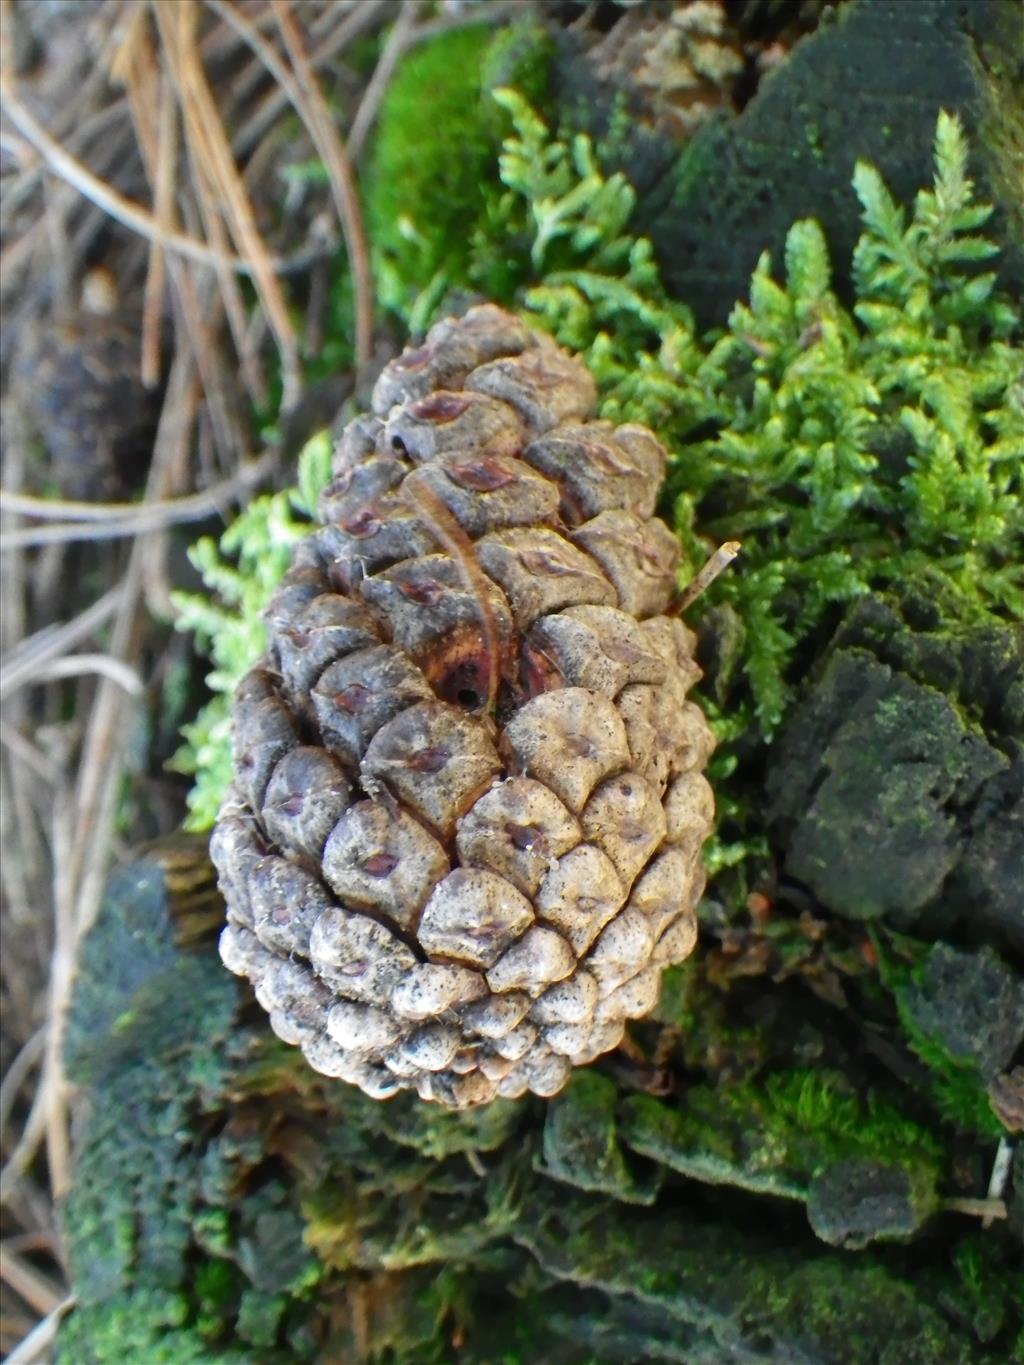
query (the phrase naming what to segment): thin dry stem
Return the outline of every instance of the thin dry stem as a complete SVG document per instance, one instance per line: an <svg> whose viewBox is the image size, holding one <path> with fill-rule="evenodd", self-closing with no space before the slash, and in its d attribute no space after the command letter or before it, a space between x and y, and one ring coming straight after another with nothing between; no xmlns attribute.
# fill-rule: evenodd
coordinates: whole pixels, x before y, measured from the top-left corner
<svg viewBox="0 0 1024 1365"><path fill-rule="evenodd" d="M138 503L93 503L43 498L0 490L0 509L46 521L52 520L83 524L82 536L90 538L102 534L105 524L117 524L120 534L130 535L203 519L215 512L223 512L241 493L249 491L267 478L274 464L274 456L266 454L242 464L237 473L204 491L179 498Z"/></svg>
<svg viewBox="0 0 1024 1365"><path fill-rule="evenodd" d="M26 1078L39 1063L45 1051L46 1027L41 1025L22 1046L8 1067L0 1086L0 1140L6 1131L14 1102Z"/></svg>
<svg viewBox="0 0 1024 1365"><path fill-rule="evenodd" d="M136 6L131 15L125 38L112 63L111 75L125 84L142 160L153 192L155 217L165 232L175 230L174 187L178 156L178 116L172 85L159 70L145 7ZM158 243L150 243L143 301L141 376L143 383L152 388L160 381L160 337L167 272L165 251Z"/></svg>
<svg viewBox="0 0 1024 1365"><path fill-rule="evenodd" d="M352 273L355 299L355 354L357 368L361 370L369 363L373 349L373 308L374 292L368 249L356 185L347 150L328 109L307 53L303 35L286 0L270 0L279 27L297 77L295 105L324 163L341 220Z"/></svg>
<svg viewBox="0 0 1024 1365"><path fill-rule="evenodd" d="M219 459L224 468L233 468L241 457L242 445L237 425L233 419L227 398L228 386L224 372L225 366L215 343L215 327L218 317L219 296L212 291L205 292L206 281L189 270L182 260L170 260L169 267L173 284L181 335L176 340L176 347L187 346L195 365ZM194 406L198 401L198 391L189 394L188 401ZM206 305L200 301L201 292Z"/></svg>
<svg viewBox="0 0 1024 1365"><path fill-rule="evenodd" d="M189 134L188 144L199 186L205 186L207 228L215 237L219 230L216 206L223 201L225 222L241 254L251 262L251 272L280 351L285 408L293 406L302 387L297 335L272 261L257 228L254 211L237 166L219 112L197 53L195 28L199 13L195 0L181 0L173 9L157 4L152 9L163 40ZM244 329L244 307L232 280L220 275L226 311L234 321L235 338L252 383L258 376L257 357L246 352L244 338L237 329L240 320Z"/></svg>
<svg viewBox="0 0 1024 1365"><path fill-rule="evenodd" d="M130 696L137 697L145 693L145 685L136 670L120 660L104 654L91 653L57 659L46 665L37 668L31 681L37 684L66 678L97 675L110 679Z"/></svg>
<svg viewBox="0 0 1024 1365"><path fill-rule="evenodd" d="M940 1209L945 1212L953 1212L982 1219L984 1225L995 1219L1007 1219L1008 1213L1005 1203L998 1199L983 1198L949 1197L940 1202Z"/></svg>
<svg viewBox="0 0 1024 1365"><path fill-rule="evenodd" d="M420 7L419 0L406 0L386 41L369 83L364 92L351 125L347 139L348 154L353 162L358 162L364 149L367 137L375 121L385 93L400 59L412 42Z"/></svg>
<svg viewBox="0 0 1024 1365"><path fill-rule="evenodd" d="M53 804L51 839L54 859L54 944L51 958L48 998L48 1026L41 1081L38 1092L50 1185L56 1199L61 1199L71 1186L71 1149L69 1105L62 1058L63 1025L69 1000L77 943L73 872L71 867L72 833L74 826L74 798L69 781L58 787ZM10 1163L16 1175L27 1169L28 1161L23 1158L23 1164ZM31 1131L31 1117L24 1136Z"/></svg>
<svg viewBox="0 0 1024 1365"><path fill-rule="evenodd" d="M236 7L225 0L207 0L207 4L236 30L262 61L298 113L324 163L341 223L352 270L356 319L355 349L357 365L362 368L372 355L373 286L364 227L349 156L326 106L318 85L313 64L307 54L302 34L288 6L273 0L274 12L297 79L293 77L270 44L262 38Z"/></svg>
<svg viewBox="0 0 1024 1365"><path fill-rule="evenodd" d="M740 552L741 546L739 542L731 541L725 543L716 550L682 593L674 605L674 610L680 612L684 610L730 565Z"/></svg>
<svg viewBox="0 0 1024 1365"><path fill-rule="evenodd" d="M53 1311L63 1300L65 1296L60 1286L13 1250L6 1241L0 1244L0 1278L39 1314L45 1315Z"/></svg>
<svg viewBox="0 0 1024 1365"><path fill-rule="evenodd" d="M47 133L15 93L12 85L2 81L0 85L0 105L26 139L34 145L44 158L51 171L124 226L168 250L200 263L216 266L221 265L244 274L253 274L254 263L236 255L223 256L198 240L178 232L165 232L153 215L98 178Z"/></svg>
<svg viewBox="0 0 1024 1365"><path fill-rule="evenodd" d="M65 1298L44 1318L35 1327L6 1357L5 1365L39 1365L48 1358L48 1352L54 1341L62 1319L75 1304L76 1298L72 1295Z"/></svg>
<svg viewBox="0 0 1024 1365"><path fill-rule="evenodd" d="M47 1082L46 1070L51 1030L47 1029L45 1050L43 1078L34 1093L31 1107L17 1142L7 1158L0 1173L0 1202L8 1204L13 1190L30 1166L46 1133L48 1120L53 1101L52 1088ZM53 1172L51 1167L50 1173L52 1182Z"/></svg>
<svg viewBox="0 0 1024 1365"><path fill-rule="evenodd" d="M114 616L120 607L124 593L123 585L117 584L95 602L61 625L50 625L23 641L0 661L0 697L5 696L20 684L35 669L71 650L94 633Z"/></svg>
<svg viewBox="0 0 1024 1365"><path fill-rule="evenodd" d="M359 0L337 24L334 16L342 12L340 5L329 7L324 21L336 24L316 46L310 56L310 64L317 71L336 58L354 41L385 22L396 9L395 0ZM247 155L287 106L291 99L283 87L272 92L254 117L240 130L235 143L236 154L241 158ZM205 0L206 4L225 19L248 42L248 36L236 22L241 16L236 6L230 6L235 18L229 18L222 0Z"/></svg>
<svg viewBox="0 0 1024 1365"><path fill-rule="evenodd" d="M0 719L0 741L10 750L13 755L30 769L35 776L45 783L52 785L57 779L57 774L53 764L35 745L4 719Z"/></svg>
<svg viewBox="0 0 1024 1365"><path fill-rule="evenodd" d="M172 229L175 221L174 208L175 181L178 164L178 117L171 83L160 73L159 78L159 110L154 181L154 211L158 222L167 230ZM152 243L144 293L141 377L144 384L155 387L160 375L160 339L167 274L166 254L161 246Z"/></svg>
<svg viewBox="0 0 1024 1365"><path fill-rule="evenodd" d="M1004 1136L1000 1140L993 1163L987 1193L987 1198L990 1204L1001 1202L1010 1179L1014 1150L1014 1145ZM983 1218L982 1226L988 1228L996 1215L990 1212Z"/></svg>

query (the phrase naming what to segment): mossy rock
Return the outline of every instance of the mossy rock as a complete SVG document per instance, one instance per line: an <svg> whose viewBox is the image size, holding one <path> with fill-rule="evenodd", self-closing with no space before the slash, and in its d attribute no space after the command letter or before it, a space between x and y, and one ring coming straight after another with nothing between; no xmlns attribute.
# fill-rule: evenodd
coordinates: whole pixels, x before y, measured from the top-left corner
<svg viewBox="0 0 1024 1365"><path fill-rule="evenodd" d="M1003 946L1024 947L1024 906L1018 893L1024 881L1024 817L1019 796L1020 744L1024 632L1007 624L961 622L909 587L903 600L870 596L852 606L814 680L804 690L770 756L766 784L773 822L788 873L811 888L823 905L835 914L865 920L887 917L898 928L940 933L958 924Z"/></svg>
<svg viewBox="0 0 1024 1365"><path fill-rule="evenodd" d="M914 1028L935 1038L954 1062L975 1067L985 1082L1010 1065L1024 1041L1024 980L988 946L970 952L937 942L929 950L919 970L904 989L905 1010Z"/></svg>
<svg viewBox="0 0 1024 1365"><path fill-rule="evenodd" d="M719 1365L725 1362L819 1362L823 1365L960 1365L981 1358L933 1304L916 1295L909 1281L877 1259L852 1261L839 1254L793 1247L784 1218L752 1225L693 1215L668 1217L663 1209L640 1210L611 1206L599 1216L591 1201L580 1195L557 1196L541 1192L526 1208L517 1236L549 1275L599 1290L614 1306L631 1303L641 1326L646 1315L657 1341L682 1352L660 1357Z"/></svg>
<svg viewBox="0 0 1024 1365"><path fill-rule="evenodd" d="M1015 0L852 0L795 47L787 61L766 77L743 112L707 124L681 153L674 168L653 179L638 207L636 229L651 236L671 293L691 305L702 325L723 324L734 301L745 295L749 276L764 249L780 260L786 231L795 220L814 216L826 229L841 291L849 287L847 267L860 227L850 181L858 158L875 164L898 202L910 202L920 183L921 167L928 164L939 109L959 112L969 135L980 195L998 205L993 233L1007 248L1002 270L1005 285L1019 291L1024 277L1024 220L1019 189L1024 176L1024 52L1020 7Z"/></svg>
<svg viewBox="0 0 1024 1365"><path fill-rule="evenodd" d="M962 720L949 698L900 675L865 652L845 649L834 652L818 684L791 716L772 763L768 788L790 875L811 888L822 903L836 913L867 920L887 916L906 927L941 894L944 883L959 860L963 838L959 828L987 781L1005 772L1009 761Z"/></svg>
<svg viewBox="0 0 1024 1365"><path fill-rule="evenodd" d="M853 1158L828 1167L814 1178L808 1194L808 1216L812 1227L821 1240L836 1246L859 1249L874 1241L907 1239L920 1230L937 1209L938 1201L934 1185L927 1170L917 1166Z"/></svg>
<svg viewBox="0 0 1024 1365"><path fill-rule="evenodd" d="M1009 1243L997 1228L986 1246L988 1291L965 1316L956 1311L964 1270L932 1248L925 1274L908 1246L833 1251L814 1237L801 1204L845 1162L887 1163L886 1179L865 1185L877 1217L868 1234L914 1239L947 1159L941 1141L913 1119L853 1091L845 1077L808 1068L703 1084L679 1075L671 1096L637 1095L624 1064L581 1070L559 1098L445 1114L406 1096L386 1104L316 1075L267 1031L266 1021L220 964L209 927L210 869L192 842L193 877L154 851L116 873L97 922L86 937L68 1032L70 1073L83 1088L74 1184L64 1214L78 1301L59 1332L59 1365L115 1365L127 1358L172 1364L344 1360L416 1365L542 1360L572 1365L786 1360L856 1365L1003 1361L1022 1322L1008 1287ZM742 1176L753 1156L777 1181L770 1195ZM720 1157L717 1174L699 1168L700 1149ZM901 1179L910 1193L898 1200L890 1187Z"/></svg>
<svg viewBox="0 0 1024 1365"><path fill-rule="evenodd" d="M501 197L498 157L507 119L489 92L511 84L541 107L545 107L552 47L546 31L529 18L494 33L488 24L458 27L416 46L402 61L382 103L364 177L367 223L381 304L408 319L422 290L434 300L466 286L475 235ZM510 260L507 280L487 280L491 297L510 297L518 267Z"/></svg>

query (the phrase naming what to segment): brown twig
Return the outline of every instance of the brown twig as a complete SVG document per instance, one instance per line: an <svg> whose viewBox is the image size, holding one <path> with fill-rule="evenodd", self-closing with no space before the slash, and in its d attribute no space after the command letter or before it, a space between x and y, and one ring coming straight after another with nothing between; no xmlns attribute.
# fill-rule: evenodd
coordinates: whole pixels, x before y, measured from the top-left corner
<svg viewBox="0 0 1024 1365"><path fill-rule="evenodd" d="M201 205L205 199L207 229L216 234L219 224L216 208L223 201L223 217L240 253L251 263L251 273L280 352L284 408L290 408L297 401L302 385L297 336L273 262L259 233L251 201L240 174L212 92L197 53L195 28L199 11L197 0L181 0L173 9L157 3L152 9L166 49L189 137L190 158L197 174ZM238 321L244 326L244 308L233 281L221 274L226 312L234 322L236 344L252 378L257 374L257 358L249 353Z"/></svg>
<svg viewBox="0 0 1024 1365"><path fill-rule="evenodd" d="M178 121L172 86L158 67L145 8L137 5L131 13L124 40L111 65L111 77L122 81L128 91L128 100L144 167L153 193L155 218L165 233L175 229L174 200L174 180L178 157ZM166 254L161 244L150 242L143 297L143 316L140 372L143 383L152 388L160 381L160 337L166 279Z"/></svg>
<svg viewBox="0 0 1024 1365"><path fill-rule="evenodd" d="M90 529L83 533L91 537L103 523L117 523L127 535L149 530L163 529L171 525L198 520L223 509L240 494L250 490L264 480L273 469L274 457L268 452L241 465L235 475L204 491L179 498L138 503L93 503L43 498L0 490L0 510L40 519L87 523Z"/></svg>
<svg viewBox="0 0 1024 1365"><path fill-rule="evenodd" d="M236 7L225 0L206 0L209 7L231 25L259 57L300 116L326 168L349 255L356 305L355 349L357 366L365 366L372 353L373 309L373 285L362 217L348 153L327 110L300 30L289 7L280 0L271 0L275 17L290 58L294 77L268 42L260 36Z"/></svg>
<svg viewBox="0 0 1024 1365"><path fill-rule="evenodd" d="M53 1311L64 1299L63 1291L50 1277L45 1275L9 1247L6 1241L0 1244L0 1278L39 1314L45 1315Z"/></svg>
<svg viewBox="0 0 1024 1365"><path fill-rule="evenodd" d="M254 272L253 262L236 255L222 256L204 243L179 232L165 232L153 215L97 177L55 141L41 126L14 92L12 85L0 81L0 105L18 129L41 153L51 171L124 226L168 250L207 265L222 265L246 275Z"/></svg>
<svg viewBox="0 0 1024 1365"><path fill-rule="evenodd" d="M307 53L302 33L286 0L269 0L296 75L293 102L324 163L342 224L352 274L355 299L355 355L357 368L361 370L370 362L373 349L373 312L374 292L368 249L356 185L348 153L328 109Z"/></svg>
<svg viewBox="0 0 1024 1365"><path fill-rule="evenodd" d="M0 1139L6 1130L15 1099L25 1079L42 1059L45 1050L46 1026L37 1029L22 1046L8 1067L0 1085Z"/></svg>
<svg viewBox="0 0 1024 1365"><path fill-rule="evenodd" d="M959 1213L967 1216L981 1218L986 1225L993 1219L1005 1219L1008 1215L1006 1204L1001 1199L982 1198L950 1197L941 1200L939 1206L941 1211Z"/></svg>
<svg viewBox="0 0 1024 1365"><path fill-rule="evenodd" d="M130 696L136 697L144 694L145 686L137 671L121 660L98 652L64 657L37 668L34 672L31 681L36 684L67 678L83 676L101 676L111 680Z"/></svg>
<svg viewBox="0 0 1024 1365"><path fill-rule="evenodd" d="M397 8L396 0L359 0L338 23L334 17L341 12L339 5L328 6L327 17L334 26L317 45L310 56L311 65L317 71L336 58L354 41L385 22ZM289 97L282 88L272 92L258 112L239 132L235 142L236 156L245 157L289 104ZM221 0L205 0L206 4L220 14L244 37L242 30L232 20L228 19ZM236 19L240 16L236 6L231 6Z"/></svg>
<svg viewBox="0 0 1024 1365"><path fill-rule="evenodd" d="M721 545L711 556L683 591L673 606L673 612L682 612L730 565L740 552L740 542L730 541Z"/></svg>
<svg viewBox="0 0 1024 1365"><path fill-rule="evenodd" d="M388 36L371 78L364 91L348 134L347 143L349 155L353 162L359 162L368 135L374 123L385 93L401 57L411 44L420 7L419 0L404 0L398 19Z"/></svg>
<svg viewBox="0 0 1024 1365"><path fill-rule="evenodd" d="M154 10L162 33L164 63L170 75L168 83L176 91L176 102L184 124L188 172L204 234L219 253L230 252L228 221L232 213L238 213L237 200L221 185L221 167L211 146L213 134L206 126L203 112L197 109L189 93L194 53L180 50L176 37L182 27L180 20L196 11L162 6ZM257 351L250 343L247 324L247 308L236 277L220 266L215 271L220 300L241 365L241 373L251 401L258 406L266 402L266 381Z"/></svg>
<svg viewBox="0 0 1024 1365"><path fill-rule="evenodd" d="M5 1365L38 1365L48 1358L48 1352L54 1341L62 1319L76 1302L75 1296L68 1296L34 1327L30 1333L7 1355Z"/></svg>
<svg viewBox="0 0 1024 1365"><path fill-rule="evenodd" d="M92 635L115 615L120 607L123 595L122 585L118 584L66 623L44 627L41 631L23 640L0 660L0 698L20 684L23 678L46 662L67 652Z"/></svg>

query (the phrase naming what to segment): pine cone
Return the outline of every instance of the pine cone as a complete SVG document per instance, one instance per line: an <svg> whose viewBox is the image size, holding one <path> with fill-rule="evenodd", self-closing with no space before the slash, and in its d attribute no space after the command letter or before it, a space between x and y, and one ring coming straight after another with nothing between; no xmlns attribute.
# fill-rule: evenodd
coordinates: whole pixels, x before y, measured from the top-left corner
<svg viewBox="0 0 1024 1365"><path fill-rule="evenodd" d="M697 677L693 634L665 612L675 588L678 553L674 535L652 515L666 454L648 429L591 421L596 389L585 367L510 314L487 305L435 325L423 346L390 362L373 391L373 414L357 418L343 433L321 507L322 528L305 541L268 611L269 651L239 687L233 711L236 780L211 842L229 912L220 952L229 969L250 979L276 1033L301 1047L312 1067L382 1098L413 1086L423 1098L461 1107L526 1092L554 1095L572 1071L618 1045L626 1021L653 1008L663 968L688 956L695 940L695 905L704 885L699 856L712 819L712 794L702 772L713 743L706 720L685 694Z"/></svg>

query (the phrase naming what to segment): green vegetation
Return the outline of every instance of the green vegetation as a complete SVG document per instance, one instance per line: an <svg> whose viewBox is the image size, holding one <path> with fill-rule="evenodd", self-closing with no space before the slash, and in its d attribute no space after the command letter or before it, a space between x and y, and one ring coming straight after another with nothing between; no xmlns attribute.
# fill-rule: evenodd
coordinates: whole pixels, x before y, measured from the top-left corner
<svg viewBox="0 0 1024 1365"><path fill-rule="evenodd" d="M674 1098L637 1094L596 1068L579 1072L559 1099L443 1114L407 1095L385 1104L315 1074L247 1010L239 985L221 968L209 939L184 949L174 942L179 913L157 866L142 860L121 870L83 947L82 981L68 1024L68 1071L86 1091L77 1174L65 1215L78 1301L59 1331L58 1365L114 1365L121 1360L228 1365L359 1359L380 1364L554 1360L570 1365L665 1359L709 1363L727 1354L843 1361L845 1365L930 1365L935 1360L1003 1362L1021 1328L1021 1311L1001 1230L950 1229L951 1260L920 1274L919 1249L869 1248L852 1257L816 1242L799 1208L814 1174L852 1156L888 1160L933 1190L940 1143L896 1112L885 1095L856 1096L844 1076L806 1068L767 1071L761 1079L685 1084ZM747 1187L790 1196L786 1203L708 1185L695 1157L717 1155L716 1133Z"/></svg>
<svg viewBox="0 0 1024 1365"><path fill-rule="evenodd" d="M919 193L911 216L895 205L876 171L861 163L853 179L864 225L852 262L857 297L848 309L831 290L827 244L813 220L794 224L787 239L783 283L763 256L752 279L749 300L736 304L725 331L700 337L685 306L667 296L649 242L629 234L636 195L623 174L605 175L588 138L558 139L521 95L505 88L494 99L514 122L500 158L501 192L485 194L477 220L464 203L458 240L475 244L450 270L412 254L392 262L406 319L429 322L445 289L484 283L519 244L519 268L537 282L522 295L530 317L585 357L600 385L603 416L648 422L662 434L673 456L667 500L693 569L717 540L740 539L744 555L692 614L707 615L720 655L714 694L706 700L723 742L714 762L719 808L732 844L717 840L709 853L713 870L743 864L728 897L740 904L768 849L763 818L744 783L744 763L776 731L791 699L794 676L819 647L837 604L888 587L909 588L941 604L949 621L995 624L1024 614L1024 460L1024 366L1019 309L995 292L992 243L978 235L991 210L973 202L961 125L944 113L936 129L934 186ZM179 765L197 775L190 823L199 830L211 825L230 769L227 694L263 648L261 613L313 508L330 459L326 440L313 443L300 461L300 492L257 499L216 545L201 541L193 556L218 602L196 595L179 599L182 627L196 629L214 650L214 700L189 731ZM952 1061L945 1071L931 1052L924 1058L945 1080L940 1112L969 1130L992 1135L994 1122L976 1078ZM406 118L399 84L383 149ZM786 919L767 929L784 951ZM485 59L480 45L472 70L477 81ZM922 1057L926 1042L910 1037ZM796 934L797 958L807 942Z"/></svg>
<svg viewBox="0 0 1024 1365"><path fill-rule="evenodd" d="M723 744L714 762L720 808L733 842L715 841L709 856L713 870L741 862L750 878L767 850L763 822L743 788L739 753L777 729L792 696L792 675L837 603L894 584L939 599L951 619L972 623L1024 615L1024 518L1020 517L1024 440L1024 365L1018 309L994 293L994 274L983 269L996 248L977 233L990 211L973 203L963 137L956 119L942 114L936 131L934 188L921 191L909 218L892 200L876 171L862 163L854 179L865 226L852 263L857 295L851 311L830 291L827 246L815 222L796 223L787 238L784 284L774 279L767 256L757 266L748 301L737 304L723 333L700 338L685 306L667 297L649 243L628 233L636 195L623 175L604 176L588 138L555 138L521 95L502 89L495 100L514 120L499 163L503 190L475 234L473 251L443 281L481 282L514 242L523 242L535 285L524 293L529 315L586 357L600 385L603 416L651 423L674 453L668 496L691 568L720 539L743 540L741 563L709 593L711 618L726 641L711 709ZM192 555L218 602L196 595L179 598L181 621L214 649L213 701L187 732L179 766L197 774L190 821L197 830L211 826L230 771L227 696L264 645L261 614L311 516L330 461L323 438L303 452L299 492L256 499L217 545L203 540ZM977 1076L915 1030L899 1008L908 1039L936 1078L936 1103L947 1120L990 1137L999 1131ZM410 256L403 265L405 284L423 287L406 311L426 323L439 298L434 278ZM767 931L785 947L784 919Z"/></svg>
<svg viewBox="0 0 1024 1365"><path fill-rule="evenodd" d="M995 275L976 268L998 249L976 232L992 210L973 202L963 135L957 119L943 113L936 129L934 189L920 191L909 223L872 167L860 164L854 179L865 227L854 257L857 298L851 313L831 291L827 246L816 222L797 222L787 237L784 284L773 278L770 259L763 255L752 280L749 301L736 304L725 333L699 338L687 309L666 295L649 242L628 233L636 195L622 174L605 177L587 137L559 141L519 93L505 89L494 96L516 125L500 156L504 193L476 220L455 186L444 189L445 204L458 206L459 232L442 216L429 253L395 258L380 277L386 301L424 326L453 282L476 287L525 239L535 284L523 297L531 317L585 357L600 385L602 416L651 423L674 454L669 481L675 520L692 569L715 541L742 540L743 560L708 595L734 619L730 649L738 684L716 696L713 710L721 738L774 734L788 704L800 651L836 605L871 590L915 579L946 598L952 613L965 618L1024 615L1024 460L1024 355L1019 308L994 293ZM229 569L208 540L194 554L205 579L238 613L189 599L181 622L217 644L215 687L226 689L253 656L251 622L263 607L297 531L286 498L270 504L259 499L229 531L222 550L240 556L237 570ZM209 824L226 771L224 707L189 733L189 764L203 792L193 803L193 825ZM458 267L439 265L442 242L467 242L466 226L474 223L475 249ZM383 133L375 175L394 186L402 182ZM380 202L375 212L394 224L400 208Z"/></svg>
<svg viewBox="0 0 1024 1365"><path fill-rule="evenodd" d="M986 1069L978 1055L956 1053L935 1022L935 1012L944 1011L948 1021L955 1022L960 1005L956 998L944 994L940 1000L928 999L928 960L948 951L945 947L931 948L911 938L892 935L892 947L879 942L882 977L895 1001L901 1028L913 1052L927 1068L927 1085L938 1113L949 1123L984 1140L994 1141L1005 1132L988 1099ZM989 992L983 998L991 1011L1009 1017L1013 1006L1009 1000L994 998L988 981ZM981 950L998 968L1002 966L990 950ZM1006 967L1001 969L1012 980Z"/></svg>
<svg viewBox="0 0 1024 1365"><path fill-rule="evenodd" d="M804 1201L814 1176L850 1159L883 1159L912 1173L934 1192L941 1161L941 1143L922 1126L904 1115L888 1097L878 1094L856 1095L842 1073L825 1068L769 1070L751 1079L720 1086L700 1084L688 1087L683 1105L673 1106L647 1096L628 1097L621 1106L621 1139L628 1147L660 1164L700 1180Z"/></svg>
<svg viewBox="0 0 1024 1365"><path fill-rule="evenodd" d="M944 1197L982 1189L1000 1128L985 1088L1005 1064L969 1006L992 1001L960 962L949 980L926 974L930 946L904 935L912 863L943 869L924 838L897 848L900 905L865 925L824 894L804 914L764 894L756 917L746 896L779 844L761 775L803 676L822 659L844 602L845 651L868 663L891 715L905 675L957 721L948 732L891 720L955 768L982 727L995 748L1012 732L1021 692L1008 624L1024 615L1024 354L1019 306L996 291L987 207L974 203L960 123L944 113L936 126L934 184L904 211L870 165L858 166L849 200L862 225L849 297L834 289L826 237L811 219L790 228L781 264L764 255L723 330L701 335L686 304L670 296L650 242L635 233L636 192L586 137L550 129L542 115L544 41L526 27L492 37L485 26L449 34L409 54L385 100L370 163L368 212L380 299L405 331L420 332L457 297L476 292L517 307L586 359L599 383L603 416L651 423L673 454L663 511L677 525L690 571L722 539L743 540L742 559L691 612L717 658L704 698L722 741L713 772L727 843L713 845L702 950L666 976L660 1006L630 1032L635 1047L576 1074L561 1096L452 1115L404 1096L385 1105L318 1076L251 1017L209 943L185 953L151 900L160 890L128 868L88 937L68 1037L68 1071L89 1099L67 1225L79 1302L61 1331L59 1362L322 1360L514 1362L715 1361L735 1355L895 1365L1024 1359L1024 1317L1005 1220L986 1228L947 1214L905 1249ZM298 490L256 498L219 541L205 540L192 553L209 593L179 596L180 622L212 653L214 699L190 728L178 765L195 776L190 825L209 829L230 774L229 693L263 648L262 612L313 516L332 452L322 434L301 455ZM963 841L935 772L910 751L927 829ZM850 1211L879 1168L907 1179L880 1183L878 1224L849 1240ZM953 937L928 888L909 925L950 955ZM1011 805L961 778L954 785L990 829ZM849 785L835 796L859 876L865 831L848 820ZM977 866L965 873L972 935L996 934L979 916ZM834 779L838 753L808 726L808 740ZM324 357L350 355L341 335L328 338ZM958 1049L954 1025L989 1061ZM889 791L869 770L859 794ZM858 730L845 746L874 761ZM338 297L338 334L351 305ZM900 814L920 817L898 790Z"/></svg>
<svg viewBox="0 0 1024 1365"><path fill-rule="evenodd" d="M469 25L423 44L409 55L389 86L381 111L365 184L368 235L372 244L374 273L381 305L407 319L413 330L420 328L449 291L472 284L491 297L507 297L519 282L516 244L509 241L501 220L501 189L497 167L503 129L500 114L488 93L498 84L511 82L535 100L543 99L548 77L551 38L528 20L492 35L487 25Z"/></svg>
<svg viewBox="0 0 1024 1365"><path fill-rule="evenodd" d="M865 228L853 258L857 297L851 314L831 291L827 244L815 221L797 222L787 235L784 284L773 278L770 258L761 256L747 301L736 304L725 333L696 337L686 310L666 297L648 243L627 234L632 192L620 174L603 180L583 137L570 146L550 139L544 126L517 96L504 96L517 122L503 159L503 177L531 208L540 285L526 294L527 307L564 343L584 353L599 383L603 416L654 425L675 457L669 480L677 526L693 566L713 541L743 541L742 566L721 580L710 600L730 604L743 628L739 664L747 686L730 700L726 737L755 725L769 738L790 701L792 665L831 607L874 588L918 578L948 596L955 614L1020 616L1024 610L1024 461L1024 355L1019 308L994 294L995 276L975 268L999 249L975 233L992 211L973 202L962 131L956 118L941 114L936 131L934 189L920 191L909 224L872 167L860 164L854 179ZM551 245L584 261L554 265Z"/></svg>
<svg viewBox="0 0 1024 1365"><path fill-rule="evenodd" d="M235 687L265 647L265 629L261 614L290 563L295 544L310 531L320 492L330 475L331 443L325 431L312 439L300 454L296 489L254 498L218 541L206 536L193 547L189 555L211 594L175 592L178 629L195 631L200 647L209 653L216 667L206 680L215 695L194 721L182 728L186 742L174 758L175 769L196 776L190 796L187 828L201 832L212 827L231 776L230 697Z"/></svg>
<svg viewBox="0 0 1024 1365"><path fill-rule="evenodd" d="M78 1307L62 1331L58 1361L66 1365L129 1359L171 1365L240 1364L255 1358L244 1346L262 1346L296 1326L319 1268L301 1239L301 1224L284 1187L266 1179L243 1184L246 1167L262 1159L263 1147L254 1133L226 1130L201 1152L195 1136L219 1109L237 1059L231 1054L238 992L213 955L178 950L171 904L160 867L135 864L114 876L102 916L84 945L80 966L82 978L67 1025L65 1055L69 1078L103 1098L84 1109L74 1184L63 1211Z"/></svg>

